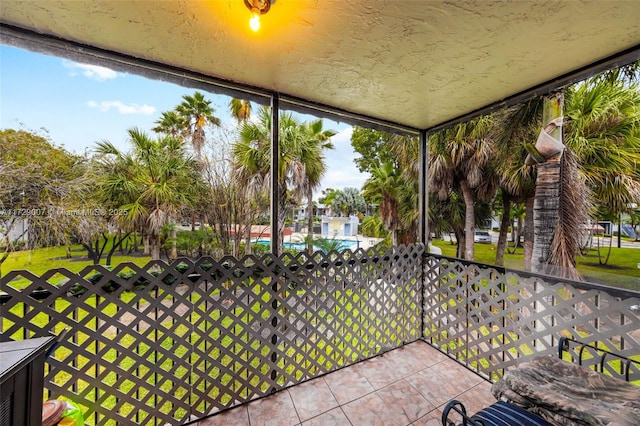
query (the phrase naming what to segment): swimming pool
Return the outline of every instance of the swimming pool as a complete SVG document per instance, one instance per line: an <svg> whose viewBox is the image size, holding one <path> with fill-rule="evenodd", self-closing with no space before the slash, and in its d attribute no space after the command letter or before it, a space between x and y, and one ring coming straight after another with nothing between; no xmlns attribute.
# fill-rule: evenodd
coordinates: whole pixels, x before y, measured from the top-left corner
<svg viewBox="0 0 640 426"><path fill-rule="evenodd" d="M328 241L339 243L336 249L340 251L348 249L354 250L358 248L360 242L352 240L332 239ZM303 251L307 249L307 244L303 242L294 243L285 241L283 244L284 248L292 250ZM256 244L270 246L270 240L259 240L254 243ZM314 245L314 251L322 250L321 248Z"/></svg>

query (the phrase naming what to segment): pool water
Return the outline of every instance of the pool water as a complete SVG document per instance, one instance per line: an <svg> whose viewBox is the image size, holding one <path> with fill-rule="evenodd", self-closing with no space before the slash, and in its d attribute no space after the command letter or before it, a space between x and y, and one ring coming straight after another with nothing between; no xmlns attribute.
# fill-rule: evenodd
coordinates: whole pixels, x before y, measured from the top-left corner
<svg viewBox="0 0 640 426"><path fill-rule="evenodd" d="M348 249L355 250L358 246L358 242L353 240L345 240L337 239L335 240L331 240L339 243L338 250L344 250ZM292 250L302 251L306 250L307 247L306 243L294 243L285 241L283 244L284 248ZM255 243L257 244L269 246L271 241L265 240L259 240ZM318 247L314 246L314 251L322 250Z"/></svg>

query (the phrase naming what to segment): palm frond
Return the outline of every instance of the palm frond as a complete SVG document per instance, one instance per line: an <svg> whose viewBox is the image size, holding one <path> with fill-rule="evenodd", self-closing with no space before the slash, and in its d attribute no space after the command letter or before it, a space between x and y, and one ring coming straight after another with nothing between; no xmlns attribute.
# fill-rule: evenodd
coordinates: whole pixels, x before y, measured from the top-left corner
<svg viewBox="0 0 640 426"><path fill-rule="evenodd" d="M589 192L587 187L578 172L578 158L572 151L567 149L562 156L559 202L559 210L557 226L555 228L547 262L555 268L557 273L564 277L575 280L580 280L580 275L576 269L575 256L579 249L580 237L580 226L586 222L589 206Z"/></svg>

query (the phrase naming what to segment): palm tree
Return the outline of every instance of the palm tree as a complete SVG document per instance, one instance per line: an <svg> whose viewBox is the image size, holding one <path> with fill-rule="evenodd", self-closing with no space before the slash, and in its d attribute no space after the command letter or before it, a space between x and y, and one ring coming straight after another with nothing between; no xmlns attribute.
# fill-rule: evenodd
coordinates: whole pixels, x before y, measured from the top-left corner
<svg viewBox="0 0 640 426"><path fill-rule="evenodd" d="M214 114L215 110L211 105L211 101L205 98L203 93L196 91L193 96L187 95L183 95L183 101L174 110L186 121L187 133L191 139L192 146L196 155L196 158L200 159L203 146L205 142L205 136L204 127L208 124L216 126L220 126L220 120Z"/></svg>
<svg viewBox="0 0 640 426"><path fill-rule="evenodd" d="M420 239L418 232L419 219L420 219L418 206L419 200L419 187L420 165L419 153L420 149L419 138L405 135L391 134L388 137L389 148L394 162L401 173L401 180L402 184L398 189L398 194L400 225L398 231L398 243L403 243L408 244Z"/></svg>
<svg viewBox="0 0 640 426"><path fill-rule="evenodd" d="M347 187L342 190L337 190L333 193L332 193L330 198L331 210L334 215L338 215L346 217L363 212L366 208L366 205L364 197L358 189L353 187Z"/></svg>
<svg viewBox="0 0 640 426"><path fill-rule="evenodd" d="M568 237L579 235L579 229L565 229L570 221L575 228L580 225L580 217L584 217L590 204L603 204L617 212L624 211L629 204L638 201L640 188L638 175L639 149L640 96L637 83L631 84L627 75L621 72L608 72L565 89L565 121L564 142L567 148L565 152L573 152L576 158L566 158L570 165L577 161L577 173L563 173L564 177L573 176L574 182L563 192L579 199L584 197L584 183L591 193L591 203L581 203L584 207L564 208L561 225L550 227L537 227L537 235L546 230ZM527 142L535 139L536 132L532 132L532 126L539 130L542 119L542 98L536 98L509 112L501 125L506 131L498 140L498 158L502 158L501 165L514 165L511 170L503 169L500 173L502 177L502 187L510 192L517 200L525 200L528 206L525 218L525 269L530 270L532 254L533 238L533 215L531 206L533 198L527 195L531 190L530 182L535 175L534 169L523 164L523 146L532 144ZM578 277L569 272L573 270L574 256L565 248L563 255L563 263L556 265L563 273ZM573 247L574 243L568 244L549 234L545 253L550 253L552 239L557 247ZM577 213L568 223L566 213ZM513 156L505 157L499 153L509 151ZM559 262L557 255L552 261Z"/></svg>
<svg viewBox="0 0 640 426"><path fill-rule="evenodd" d="M464 258L464 246L459 243L464 240L465 222L465 206L459 191L450 191L448 199L442 199L434 194L430 193L429 210L429 215L430 229L438 235L441 235L446 232L453 232L458 243L457 250L457 257Z"/></svg>
<svg viewBox="0 0 640 426"><path fill-rule="evenodd" d="M392 162L387 161L379 167L375 167L371 170L372 176L367 180L363 186L363 196L370 202L379 203L379 213L385 230L390 231L392 236L392 246L397 245L398 236L397 232L400 224L400 196L399 192L404 183L402 179L401 172L394 166Z"/></svg>
<svg viewBox="0 0 640 426"><path fill-rule="evenodd" d="M397 244L399 241L408 243L416 240L418 227L419 213L417 208L419 193L419 184L418 180L420 167L419 154L420 147L418 138L400 134L390 133L357 127L355 127L351 139L352 147L362 156L354 161L360 171L369 173L373 176L375 170L380 171L384 164L389 163L394 170L401 185L397 190L394 198L397 202L397 217L398 221L395 234ZM367 194L367 203L376 205L381 198L370 190Z"/></svg>
<svg viewBox="0 0 640 426"><path fill-rule="evenodd" d="M555 124L563 117L564 92L556 92L544 97L542 120L543 126L534 149L530 148L530 155L536 159L538 171L534 204L534 216L535 234L532 259L532 268L533 272L562 276L572 279L580 279L575 265L575 254L579 247L579 227L586 219L584 206L587 199L584 184L578 177L576 157L570 149L566 149L562 142L562 127ZM546 153L542 150L546 134L556 148Z"/></svg>
<svg viewBox="0 0 640 426"><path fill-rule="evenodd" d="M232 116L236 119L239 124L248 120L251 116L252 108L250 101L245 100L236 98L232 98L229 103L229 106Z"/></svg>
<svg viewBox="0 0 640 426"><path fill-rule="evenodd" d="M198 195L197 190L200 180L196 162L185 153L183 145L178 139L168 136L154 140L138 129L128 129L129 139L133 149L127 153L120 152L109 140L98 143L97 152L103 177L100 184L102 197L118 206L127 213L118 217L119 224L123 229L134 230L143 228L150 238L152 259L160 259L160 237L162 228L165 224L174 220L180 210L193 204Z"/></svg>
<svg viewBox="0 0 640 426"><path fill-rule="evenodd" d="M325 199L325 204L330 207L330 211L332 216L344 216L346 215L345 211L348 209L347 202L347 197L342 190L332 190Z"/></svg>
<svg viewBox="0 0 640 426"><path fill-rule="evenodd" d="M474 257L474 242L472 237L475 230L475 217L474 208L475 198L490 199L494 193L497 182L496 176L490 174L488 166L493 155L493 145L489 137L493 122L493 118L489 116L484 116L439 132L432 134L429 139L429 180L432 190L437 193L439 198L443 200L449 198L451 190L457 185L460 189L465 205L465 233L464 238L465 258L472 261Z"/></svg>
<svg viewBox="0 0 640 426"><path fill-rule="evenodd" d="M538 97L509 109L497 115L496 132L494 143L494 165L498 176L502 205L502 213L500 230L496 252L496 265L503 265L504 253L506 246L508 228L511 224L512 204L524 204L526 212L524 230L522 234L524 238L524 269L530 272L534 238L533 219L533 204L537 171L535 167L525 164L527 153L526 144L535 139L541 118L542 104Z"/></svg>
<svg viewBox="0 0 640 426"><path fill-rule="evenodd" d="M341 252L345 250L342 247L344 243L340 240L325 238L319 238L314 240L307 235L306 241L310 244L316 247L321 251L326 254L327 254L333 251Z"/></svg>
<svg viewBox="0 0 640 426"><path fill-rule="evenodd" d="M151 128L154 132L171 136L175 138L184 139L189 124L187 119L174 110L161 113L161 118L154 123L158 126Z"/></svg>
<svg viewBox="0 0 640 426"><path fill-rule="evenodd" d="M595 78L582 84L576 85L565 91L565 108L568 121L566 132L566 145L578 156L581 173L595 200L607 206L616 215L627 210L629 204L638 202L640 198L640 134L640 88L637 83L629 84L621 74L616 80Z"/></svg>
<svg viewBox="0 0 640 426"><path fill-rule="evenodd" d="M305 146L300 151L300 160L304 167L303 180L298 187L300 191L307 199L307 221L308 219L307 234L313 236L313 221L314 217L313 200L313 191L319 187L322 179L326 173L327 167L324 155L324 150L329 149L335 149L329 139L336 133L330 130L323 130L323 121L319 119L309 123L305 123L302 130L304 139L301 143ZM311 241L308 242L308 252L313 253L313 245Z"/></svg>
<svg viewBox="0 0 640 426"><path fill-rule="evenodd" d="M270 162L271 112L268 107L264 106L258 111L258 120L254 122L245 121L241 126L238 140L232 148L232 162L237 178L248 188L254 190L268 188L271 166ZM293 189L304 182L304 165L301 160L301 149L305 147L303 127L298 122L291 113L282 113L279 118L279 167L277 172L278 192L279 199L277 232L281 235L283 234L286 209L293 201ZM280 238L280 246L277 251L282 252L282 238Z"/></svg>
<svg viewBox="0 0 640 426"><path fill-rule="evenodd" d="M566 109L568 118L566 144L575 155L580 164L581 183L585 184L591 193L591 202L587 203L583 216L587 215L586 209L592 206L597 208L594 212L605 211L612 217L619 218L621 213L628 211L630 205L640 200L640 173L637 166L640 161L640 91L637 83L631 83L623 72L608 72L584 83L573 86L566 91ZM578 235L579 222L572 231L572 235ZM558 263L556 259L552 257L549 262ZM572 184L572 194L576 193Z"/></svg>

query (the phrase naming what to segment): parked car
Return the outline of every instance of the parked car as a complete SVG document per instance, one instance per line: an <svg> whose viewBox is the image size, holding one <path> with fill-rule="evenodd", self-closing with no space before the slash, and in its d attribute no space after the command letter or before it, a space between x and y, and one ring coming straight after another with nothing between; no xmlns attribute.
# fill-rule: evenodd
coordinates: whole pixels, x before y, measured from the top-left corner
<svg viewBox="0 0 640 426"><path fill-rule="evenodd" d="M477 243L491 243L491 236L489 232L487 231L475 231L474 236L474 242Z"/></svg>

